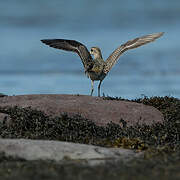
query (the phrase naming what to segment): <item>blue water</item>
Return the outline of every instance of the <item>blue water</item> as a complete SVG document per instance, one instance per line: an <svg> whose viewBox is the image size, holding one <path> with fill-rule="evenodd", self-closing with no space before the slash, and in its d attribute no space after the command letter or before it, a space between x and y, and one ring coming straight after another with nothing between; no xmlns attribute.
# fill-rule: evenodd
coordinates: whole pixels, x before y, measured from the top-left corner
<svg viewBox="0 0 180 180"><path fill-rule="evenodd" d="M164 36L155 42L139 48L127 52L123 54L118 62L104 80L102 84L102 94L113 96L120 96L124 98L138 98L144 95L149 96L172 96L180 98L180 16L180 0L174 0L171 2L168 0L159 0L159 2L139 0L131 0L121 1L117 0L111 1L97 1L93 0L89 1L78 0L71 2L64 0L55 0L51 1L47 0L33 0L29 1L19 0L0 0L0 93L4 93L9 95L28 94L52 94L56 93L67 94L89 94L91 85L89 80L84 74L83 66L77 54L58 50L46 46L40 42L41 39L50 38L58 38L75 39L85 44L89 50L93 46L99 46L102 50L104 59L106 59L113 50L126 41L142 35L161 31L165 32ZM98 84L95 82L95 91ZM96 90L93 95L98 95Z"/></svg>

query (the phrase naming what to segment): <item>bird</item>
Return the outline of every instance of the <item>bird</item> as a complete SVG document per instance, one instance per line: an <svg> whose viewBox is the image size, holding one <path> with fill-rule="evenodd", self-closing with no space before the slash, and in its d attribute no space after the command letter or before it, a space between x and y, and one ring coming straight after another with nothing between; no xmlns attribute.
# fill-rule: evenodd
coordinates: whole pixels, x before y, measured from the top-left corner
<svg viewBox="0 0 180 180"><path fill-rule="evenodd" d="M92 96L93 95L94 87L94 81L99 81L98 90L98 97L100 97L100 92L101 84L104 79L118 60L119 58L125 51L139 47L146 44L154 41L158 38L162 36L165 32L158 32L160 33L155 33L135 38L124 43L115 49L105 61L102 56L101 50L100 48L95 46L90 48L90 53L88 50L86 46L80 42L76 41L77 40L59 39L42 39L41 42L54 48L62 50L74 52L78 54L82 62L84 67L85 73L91 80L91 91L90 95ZM91 57L93 56L94 58Z"/></svg>

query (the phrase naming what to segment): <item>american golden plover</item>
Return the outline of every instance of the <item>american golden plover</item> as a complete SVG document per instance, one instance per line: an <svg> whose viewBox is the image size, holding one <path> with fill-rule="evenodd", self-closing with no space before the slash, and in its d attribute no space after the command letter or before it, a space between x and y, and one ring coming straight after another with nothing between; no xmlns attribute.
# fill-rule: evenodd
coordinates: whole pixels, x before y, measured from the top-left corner
<svg viewBox="0 0 180 180"><path fill-rule="evenodd" d="M92 96L94 89L94 81L100 81L98 87L98 96L100 96L100 90L101 84L103 80L116 62L119 58L121 54L130 49L133 49L143 45L151 42L162 36L165 33L161 32L160 33L156 33L136 38L137 39L130 40L123 44L113 51L111 55L108 57L106 61L103 60L102 55L100 48L96 47L92 47L90 51L90 53L88 50L86 46L79 42L74 40L58 39L47 39L41 40L42 42L51 47L68 51L76 52L80 57L84 66L85 72L87 75L91 80L91 93L90 95ZM94 60L91 55L91 53L94 57Z"/></svg>

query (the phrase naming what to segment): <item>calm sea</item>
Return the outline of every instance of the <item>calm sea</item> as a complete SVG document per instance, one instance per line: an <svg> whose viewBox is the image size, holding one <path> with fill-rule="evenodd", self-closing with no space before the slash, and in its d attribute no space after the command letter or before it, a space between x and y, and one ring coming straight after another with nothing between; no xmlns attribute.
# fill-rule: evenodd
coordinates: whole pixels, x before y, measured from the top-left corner
<svg viewBox="0 0 180 180"><path fill-rule="evenodd" d="M21 0L1 0L0 5L0 93L4 93L9 95L28 94L53 94L57 93L64 94L89 94L91 85L90 80L85 76L82 63L76 54L55 49L46 46L40 42L41 39L50 38L58 38L75 39L85 44L89 50L93 46L97 46L101 48L105 60L111 52L121 44L133 38L151 33L164 31L165 35L155 42L134 50L128 51L121 56L118 62L104 80L102 84L102 91L105 95L122 97L131 99L145 96L172 96L180 98L180 13L180 0L175 0L171 1L167 0L152 1L136 0L131 0L121 1L117 0L111 1L101 1L93 0L89 1L79 0L74 1L58 0L33 0L29 1ZM93 94L97 96L97 89ZM98 84L95 82L95 90Z"/></svg>

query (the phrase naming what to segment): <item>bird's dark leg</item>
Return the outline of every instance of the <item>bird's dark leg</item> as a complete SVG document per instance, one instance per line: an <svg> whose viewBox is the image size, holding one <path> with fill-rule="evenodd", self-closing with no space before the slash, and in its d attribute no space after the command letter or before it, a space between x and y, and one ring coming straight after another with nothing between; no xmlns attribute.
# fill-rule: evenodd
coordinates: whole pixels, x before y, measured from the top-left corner
<svg viewBox="0 0 180 180"><path fill-rule="evenodd" d="M94 89L94 82L95 81L91 80L91 96L92 96Z"/></svg>
<svg viewBox="0 0 180 180"><path fill-rule="evenodd" d="M98 97L100 97L100 88L102 81L101 79L100 82L98 86Z"/></svg>

